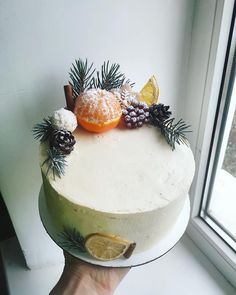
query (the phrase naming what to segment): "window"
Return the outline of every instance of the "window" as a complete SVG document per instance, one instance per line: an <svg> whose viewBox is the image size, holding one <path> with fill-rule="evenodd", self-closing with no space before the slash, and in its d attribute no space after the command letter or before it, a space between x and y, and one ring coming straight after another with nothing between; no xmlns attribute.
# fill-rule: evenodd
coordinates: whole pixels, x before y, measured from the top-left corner
<svg viewBox="0 0 236 295"><path fill-rule="evenodd" d="M225 67L228 77L223 74L222 84L222 88L218 109L223 111L222 112L218 111L215 120L215 129L212 136L212 144L210 150L210 157L206 177L206 184L204 190L204 195L200 215L218 234L229 246L236 251L236 113L235 109L236 101L236 90L235 75L236 67L235 44L230 41L229 46L229 57Z"/></svg>
<svg viewBox="0 0 236 295"><path fill-rule="evenodd" d="M235 251L236 221L236 184L235 166L236 156L236 124L235 120L236 91L235 74L236 68L235 51L236 37L235 20L236 4L231 0L205 1L198 0L195 7L192 38L192 44L189 61L189 69L187 85L184 117L192 124L194 132L190 139L191 145L195 155L196 165L195 179L190 192L191 205L192 209L190 223L187 232L198 246L232 284L236 287L236 255Z"/></svg>

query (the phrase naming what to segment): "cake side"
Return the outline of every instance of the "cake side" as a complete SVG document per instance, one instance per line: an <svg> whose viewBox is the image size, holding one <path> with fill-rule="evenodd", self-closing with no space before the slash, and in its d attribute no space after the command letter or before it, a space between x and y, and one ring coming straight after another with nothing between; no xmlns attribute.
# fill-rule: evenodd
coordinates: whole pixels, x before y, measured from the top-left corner
<svg viewBox="0 0 236 295"><path fill-rule="evenodd" d="M148 212L128 214L120 213L122 214L102 212L70 202L64 197L58 194L50 185L44 177L44 189L48 208L53 222L58 232L62 232L66 229L74 229L84 237L94 233L103 233L116 235L136 243L135 252L145 251L152 247L159 241L167 235L175 223L183 207L187 195L183 196L172 202L168 206Z"/></svg>
<svg viewBox="0 0 236 295"><path fill-rule="evenodd" d="M74 150L68 157L67 165L64 177L54 179L50 173L46 177L46 170L44 166L41 167L47 204L53 221L59 232L67 228L74 228L85 237L93 233L111 233L136 242L136 252L147 250L152 247L167 234L175 223L183 207L192 179L194 171L194 162L191 150L184 146L177 147L176 151L172 152L166 142L151 127L143 127L142 129L134 130L131 135L117 128L101 136L88 134L79 128L74 135L78 139ZM41 165L45 160L45 148L42 144L40 153ZM102 169L101 162L105 167L111 167L111 159L113 169ZM143 144L136 143L141 137Z"/></svg>

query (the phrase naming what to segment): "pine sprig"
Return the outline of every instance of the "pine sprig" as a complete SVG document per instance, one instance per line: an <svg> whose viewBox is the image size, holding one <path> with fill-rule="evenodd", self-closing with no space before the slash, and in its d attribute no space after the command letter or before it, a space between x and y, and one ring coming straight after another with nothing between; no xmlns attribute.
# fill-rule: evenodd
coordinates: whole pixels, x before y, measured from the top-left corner
<svg viewBox="0 0 236 295"><path fill-rule="evenodd" d="M48 140L53 131L54 130L52 126L51 119L49 116L48 118L44 118L42 123L39 123L35 124L32 130L33 134L34 134L34 138L38 140L38 139L42 142Z"/></svg>
<svg viewBox="0 0 236 295"><path fill-rule="evenodd" d="M108 91L112 89L120 88L124 83L129 83L131 87L135 84L129 81L131 80L126 80L125 75L119 72L120 65L115 63L110 65L108 61L103 63L101 70L96 72L96 77L94 77L95 70L93 67L93 63L89 65L86 58L85 62L81 59L77 59L79 60L75 60L75 64L72 64L69 75L71 80L68 82L72 86L73 96L74 101L78 95L84 91L93 88L97 88L104 89Z"/></svg>
<svg viewBox="0 0 236 295"><path fill-rule="evenodd" d="M95 69L93 69L93 63L89 66L86 58L85 62L80 59L77 60L75 60L75 64L72 64L72 66L70 69L71 72L69 74L71 81L69 81L69 83L72 87L73 91L73 97L75 100L77 96L84 91L91 88L92 87L93 75L95 71Z"/></svg>
<svg viewBox="0 0 236 295"><path fill-rule="evenodd" d="M51 170L53 174L54 180L57 175L60 179L63 174L64 176L66 163L65 155L63 154L55 148L53 147L49 149L47 151L47 157L45 161L43 162L42 166L47 165L47 170L46 174L47 176L50 170Z"/></svg>
<svg viewBox="0 0 236 295"><path fill-rule="evenodd" d="M67 228L65 227L63 232L59 235L61 240L59 242L61 246L66 248L69 249L74 249L78 250L82 252L86 252L85 245L85 240L83 236L74 228Z"/></svg>
<svg viewBox="0 0 236 295"><path fill-rule="evenodd" d="M125 80L126 79L124 74L119 72L120 65L115 63L114 63L110 66L109 61L105 62L104 62L101 68L101 72L97 71L97 77L93 79L93 87L107 90L108 91L112 89L119 88L124 84Z"/></svg>
<svg viewBox="0 0 236 295"><path fill-rule="evenodd" d="M172 150L175 150L175 143L179 144L183 143L181 144L189 145L188 138L187 140L186 134L193 131L189 130L190 125L188 125L181 119L176 123L174 123L175 118L170 118L172 119L168 119L163 122L158 126L161 130L161 132L164 136L168 144L171 146Z"/></svg>

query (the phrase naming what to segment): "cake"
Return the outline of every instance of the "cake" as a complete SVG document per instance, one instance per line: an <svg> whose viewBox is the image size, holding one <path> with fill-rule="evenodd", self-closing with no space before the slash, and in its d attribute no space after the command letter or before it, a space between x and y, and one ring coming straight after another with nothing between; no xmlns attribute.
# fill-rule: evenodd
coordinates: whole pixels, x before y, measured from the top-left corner
<svg viewBox="0 0 236 295"><path fill-rule="evenodd" d="M148 95L148 105L141 101L136 93L128 85L122 85L119 89L105 90L93 87L80 93L76 99L73 108L73 112L63 109L57 111L42 124L36 126L34 130L36 137L41 139L40 150L40 164L46 201L47 206L57 232L61 233L62 245L77 246L78 251L85 251L95 259L108 260L124 257L128 258L134 253L139 253L151 249L168 234L176 222L184 206L194 174L194 160L191 150L187 144L186 138L183 132L175 138L166 136L163 129L174 125L170 115L169 107L157 103L157 85L152 82L153 93ZM181 120L175 126L180 127L179 131L186 130L188 126ZM136 117L141 119L130 121L125 119L135 117L132 112L136 113ZM73 105L73 101L69 100L67 92L67 105ZM108 110L112 113L111 117L105 114ZM120 95L125 90L126 94L125 98ZM93 101L91 105L87 106L87 101ZM86 115L90 122L85 122ZM127 100L127 92L131 98ZM102 108L99 100L103 100ZM98 110L103 110L101 115ZM151 87L149 81L147 87Z"/></svg>

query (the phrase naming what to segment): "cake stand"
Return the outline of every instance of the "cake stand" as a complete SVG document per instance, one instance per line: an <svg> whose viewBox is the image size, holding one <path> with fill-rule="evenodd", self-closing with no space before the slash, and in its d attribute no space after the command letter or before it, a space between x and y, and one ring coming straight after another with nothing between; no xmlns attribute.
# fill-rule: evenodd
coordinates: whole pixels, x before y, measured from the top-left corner
<svg viewBox="0 0 236 295"><path fill-rule="evenodd" d="M69 253L74 256L84 261L94 265L98 265L106 267L133 267L142 265L153 261L159 258L165 254L173 248L177 243L180 239L184 233L188 224L190 213L190 205L189 198L186 199L184 206L181 213L178 218L175 224L166 236L162 239L152 248L146 251L139 253L133 253L129 259L122 258L111 261L101 261L94 259L86 253L82 253L77 250L73 249L68 249L65 247L61 247L59 239L60 235L59 234L53 225L50 214L46 205L46 202L43 188L42 186L39 195L39 209L40 217L45 229L54 242L61 248Z"/></svg>

